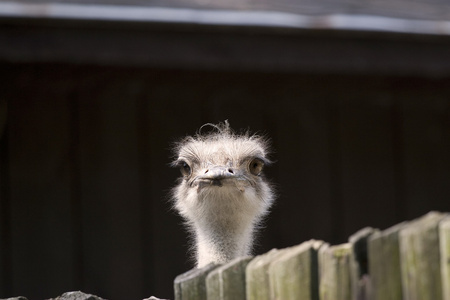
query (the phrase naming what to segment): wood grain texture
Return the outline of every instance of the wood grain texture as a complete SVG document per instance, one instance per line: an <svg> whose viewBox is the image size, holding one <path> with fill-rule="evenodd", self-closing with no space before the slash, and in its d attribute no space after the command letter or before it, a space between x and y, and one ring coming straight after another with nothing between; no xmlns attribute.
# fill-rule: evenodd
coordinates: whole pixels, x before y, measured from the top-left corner
<svg viewBox="0 0 450 300"><path fill-rule="evenodd" d="M400 230L404 228L408 223L404 222L387 229L381 232L376 232L368 239L368 258L371 283L371 299L376 300L402 300L403 296L401 274L400 254L399 235Z"/></svg>
<svg viewBox="0 0 450 300"><path fill-rule="evenodd" d="M125 81L118 81L107 73L93 82L89 76L84 77L80 82L83 92L78 95L80 145L81 197L83 233L83 257L84 263L83 278L86 289L106 298L124 298L129 297L138 298L143 288L142 242L141 210L139 182L138 141L136 121L137 113L136 99L126 99L132 87ZM109 101L113 97L120 101Z"/></svg>
<svg viewBox="0 0 450 300"><path fill-rule="evenodd" d="M401 269L403 294L404 298L414 300L423 300L442 299L442 280L440 263L439 223L446 215L432 212L410 223L408 226L401 230L399 237L400 243Z"/></svg>
<svg viewBox="0 0 450 300"><path fill-rule="evenodd" d="M18 92L9 99L9 111L12 117L8 120L9 186L10 208L11 259L12 273L11 291L15 294L37 294L49 298L60 293L64 289L73 289L76 282L76 263L74 239L71 191L70 138L70 112L66 96L71 90L71 85L58 79L68 75L64 70L50 76L55 85L51 87L43 83L42 78L23 77L16 81ZM42 101L34 101L38 97Z"/></svg>
<svg viewBox="0 0 450 300"><path fill-rule="evenodd" d="M350 244L343 244L335 246L330 246L329 244L325 244L319 251L319 290L320 300L345 300L352 299L351 272L350 258L352 247Z"/></svg>

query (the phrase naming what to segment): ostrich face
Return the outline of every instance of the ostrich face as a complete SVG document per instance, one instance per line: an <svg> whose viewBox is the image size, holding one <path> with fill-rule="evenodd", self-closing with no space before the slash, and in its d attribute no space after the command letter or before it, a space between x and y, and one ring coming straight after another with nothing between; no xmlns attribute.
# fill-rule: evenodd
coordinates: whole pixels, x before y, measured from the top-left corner
<svg viewBox="0 0 450 300"><path fill-rule="evenodd" d="M257 148L250 151L244 151L244 153L230 153L229 149L236 149L236 145L231 142L226 143L221 142L222 149L211 143L194 143L186 145L181 151L178 159L175 164L179 167L186 183L191 188L196 188L197 193L201 193L205 188L230 186L232 193L233 187L240 192L245 192L245 188L249 186L256 186L264 166L267 161L262 150ZM192 157L192 149L196 149L196 155ZM246 150L255 145L249 145L245 145ZM203 153L199 153L199 149L204 149Z"/></svg>
<svg viewBox="0 0 450 300"><path fill-rule="evenodd" d="M269 185L265 180L262 172L265 166L271 162L266 158L266 142L259 137L244 135L235 135L226 130L212 135L191 137L180 143L178 150L178 156L174 164L180 169L182 176L179 185L174 189L175 206L182 216L191 224L203 222L220 224L227 223L228 229L234 221L237 227L244 224L254 224L266 213L272 202L273 196Z"/></svg>

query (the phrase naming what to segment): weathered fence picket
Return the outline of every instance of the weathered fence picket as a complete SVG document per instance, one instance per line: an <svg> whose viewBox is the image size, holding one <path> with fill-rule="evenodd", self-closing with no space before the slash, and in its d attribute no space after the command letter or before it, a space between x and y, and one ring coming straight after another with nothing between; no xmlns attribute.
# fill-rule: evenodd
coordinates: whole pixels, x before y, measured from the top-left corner
<svg viewBox="0 0 450 300"><path fill-rule="evenodd" d="M368 261L367 246L368 238L373 234L380 230L369 227L367 227L360 230L348 238L351 245L350 264L351 285L352 293L351 298L347 298L353 300L368 299L368 290L370 284L368 274Z"/></svg>
<svg viewBox="0 0 450 300"><path fill-rule="evenodd" d="M440 262L441 266L441 270L443 293L443 300L450 300L450 216L441 221L439 228L440 248L441 260Z"/></svg>
<svg viewBox="0 0 450 300"><path fill-rule="evenodd" d="M246 288L245 287L245 270L252 257L241 257L243 258L238 258L214 270L206 277L207 299L226 300L245 299Z"/></svg>
<svg viewBox="0 0 450 300"><path fill-rule="evenodd" d="M207 300L206 279L207 275L212 271L218 267L218 265L211 264L199 269L193 269L176 277L174 283L174 288L175 300Z"/></svg>
<svg viewBox="0 0 450 300"><path fill-rule="evenodd" d="M320 296L320 300L347 300L351 299L352 292L351 287L350 258L352 248L351 244L347 243L342 245L332 246L326 244L322 246L319 252L319 279L320 285L319 290Z"/></svg>
<svg viewBox="0 0 450 300"><path fill-rule="evenodd" d="M175 278L175 300L290 300L431 300L450 300L450 215L443 213L432 212L416 220L399 224L382 231L368 227L361 230L350 237L348 243L332 246L322 241L311 240L296 246L278 250L274 249L262 255L254 257L242 257L222 266L209 265L201 269L194 269Z"/></svg>
<svg viewBox="0 0 450 300"><path fill-rule="evenodd" d="M282 250L274 249L264 254L256 257L247 265L246 272L246 294L247 300L270 300L270 280L268 271L271 263L278 257L279 257L287 250L285 249Z"/></svg>
<svg viewBox="0 0 450 300"><path fill-rule="evenodd" d="M368 245L368 258L371 282L371 300L402 300L403 298L401 275L400 257L399 236L399 232L408 224L405 222L394 226L381 232L376 232L369 238Z"/></svg>
<svg viewBox="0 0 450 300"><path fill-rule="evenodd" d="M271 299L300 300L319 300L318 289L318 251L324 242L312 240L303 243L298 246L289 248L274 260L270 265L268 270L270 279Z"/></svg>
<svg viewBox="0 0 450 300"><path fill-rule="evenodd" d="M439 223L445 216L444 214L432 212L413 222L400 231L400 255L402 278L403 295L404 299L413 300L442 300L442 281L440 264Z"/></svg>

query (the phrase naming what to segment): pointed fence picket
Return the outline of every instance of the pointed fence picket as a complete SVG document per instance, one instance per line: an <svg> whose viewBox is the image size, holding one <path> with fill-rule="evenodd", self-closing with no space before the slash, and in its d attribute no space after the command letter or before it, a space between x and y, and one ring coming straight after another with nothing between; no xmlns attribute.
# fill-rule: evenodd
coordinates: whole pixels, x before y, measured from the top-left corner
<svg viewBox="0 0 450 300"><path fill-rule="evenodd" d="M404 222L382 231L368 227L361 230L350 237L348 243L331 246L323 241L311 240L289 248L272 250L259 256L238 258L222 266L210 265L202 269L195 269L180 275L175 280L175 300L225 300L229 299L244 300L387 300L450 300L450 217L448 213L431 212L411 222Z"/></svg>

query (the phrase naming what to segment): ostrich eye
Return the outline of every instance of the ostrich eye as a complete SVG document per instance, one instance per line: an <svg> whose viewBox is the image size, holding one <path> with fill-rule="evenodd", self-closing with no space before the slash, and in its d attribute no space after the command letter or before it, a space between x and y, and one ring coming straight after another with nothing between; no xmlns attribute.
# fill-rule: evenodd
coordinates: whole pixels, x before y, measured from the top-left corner
<svg viewBox="0 0 450 300"><path fill-rule="evenodd" d="M191 173L191 168L188 163L184 162L186 161L182 161L179 163L179 167L182 175L185 176L189 176Z"/></svg>
<svg viewBox="0 0 450 300"><path fill-rule="evenodd" d="M252 174L257 176L258 175L262 172L264 166L264 162L260 159L256 158L252 160L251 161L249 165L249 169L251 173Z"/></svg>

